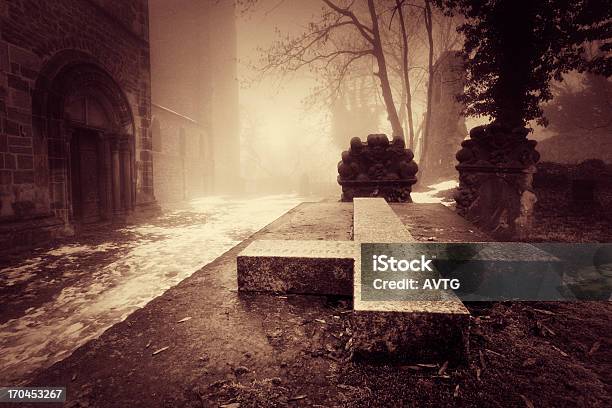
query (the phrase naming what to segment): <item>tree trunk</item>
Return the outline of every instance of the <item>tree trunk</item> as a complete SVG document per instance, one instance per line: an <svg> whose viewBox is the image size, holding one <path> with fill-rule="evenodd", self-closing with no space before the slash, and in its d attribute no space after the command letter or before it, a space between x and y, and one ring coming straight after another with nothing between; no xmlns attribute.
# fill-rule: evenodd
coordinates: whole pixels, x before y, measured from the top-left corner
<svg viewBox="0 0 612 408"><path fill-rule="evenodd" d="M409 141L408 145L410 149L413 149L414 139L414 128L411 104L411 92L409 74L408 54L409 50L408 45L408 40L401 0L396 0L396 5L398 12L402 37L402 60L403 82L405 97L406 111L408 122Z"/></svg>
<svg viewBox="0 0 612 408"><path fill-rule="evenodd" d="M420 179L423 180L429 164L427 158L430 131L433 82L434 78L433 57L434 49L432 27L432 14L430 0L425 0L425 7L424 12L425 24L428 36L429 49L428 62L428 73L427 106L425 121L425 125L423 131L422 151L419 165Z"/></svg>
<svg viewBox="0 0 612 408"><path fill-rule="evenodd" d="M399 138L403 139L403 131L393 99L392 92L388 76L386 63L380 35L378 20L374 0L368 0L368 6L372 22L373 42L373 52L377 61L378 69L377 75L380 81L381 88L384 102L387 110L388 118L392 128L393 138Z"/></svg>

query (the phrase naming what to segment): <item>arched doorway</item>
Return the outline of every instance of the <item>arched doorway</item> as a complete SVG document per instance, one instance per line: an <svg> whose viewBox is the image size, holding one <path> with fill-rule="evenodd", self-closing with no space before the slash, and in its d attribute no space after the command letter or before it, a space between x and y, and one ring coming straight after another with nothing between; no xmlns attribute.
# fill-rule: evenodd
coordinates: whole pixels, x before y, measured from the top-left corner
<svg viewBox="0 0 612 408"><path fill-rule="evenodd" d="M121 89L110 76L88 56L78 52L67 51L55 57L46 66L38 80L33 99L36 125L34 131L36 136L47 148L50 199L52 210L67 222L79 224L121 218L133 210L135 201L134 128L130 107Z"/></svg>

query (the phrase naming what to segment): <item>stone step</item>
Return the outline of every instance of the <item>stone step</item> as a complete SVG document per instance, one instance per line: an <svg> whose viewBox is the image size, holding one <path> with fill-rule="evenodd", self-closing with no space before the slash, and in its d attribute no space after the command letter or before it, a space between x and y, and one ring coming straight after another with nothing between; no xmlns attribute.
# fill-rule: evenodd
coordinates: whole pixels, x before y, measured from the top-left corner
<svg viewBox="0 0 612 408"><path fill-rule="evenodd" d="M315 240L311 241L291 240L262 240L253 242L238 255L237 260L238 287L240 291L305 294L334 295L352 296L353 292L353 278L354 260L358 247L354 241L329 241Z"/></svg>

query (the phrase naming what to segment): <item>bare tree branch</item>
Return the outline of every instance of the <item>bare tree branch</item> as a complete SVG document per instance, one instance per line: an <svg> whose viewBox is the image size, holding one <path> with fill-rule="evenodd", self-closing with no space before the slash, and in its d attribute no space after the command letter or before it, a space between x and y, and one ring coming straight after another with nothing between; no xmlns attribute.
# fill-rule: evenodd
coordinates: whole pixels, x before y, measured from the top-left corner
<svg viewBox="0 0 612 408"><path fill-rule="evenodd" d="M349 8L354 4L354 0L347 8L342 8L338 6L329 0L322 0L326 5L338 13L351 19L352 23L356 26L363 37L365 39L373 45L374 43L373 33L372 29L368 27L361 23L354 13Z"/></svg>

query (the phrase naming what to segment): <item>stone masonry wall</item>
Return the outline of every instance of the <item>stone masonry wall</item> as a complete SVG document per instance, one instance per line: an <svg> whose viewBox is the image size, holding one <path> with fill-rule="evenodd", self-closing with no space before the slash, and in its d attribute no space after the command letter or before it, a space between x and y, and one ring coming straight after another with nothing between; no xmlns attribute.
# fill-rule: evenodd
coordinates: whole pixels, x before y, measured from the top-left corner
<svg viewBox="0 0 612 408"><path fill-rule="evenodd" d="M42 125L33 129L32 102L41 71L60 52L73 50L89 55L118 84L128 100L134 125L136 172L136 205L153 202L152 160L150 132L150 80L147 0L0 0L0 223L28 219L50 214L47 129Z"/></svg>
<svg viewBox="0 0 612 408"><path fill-rule="evenodd" d="M204 195L211 192L213 180L213 168L211 138L206 130L196 122L185 117L153 104L152 128L154 187L157 200L162 204L176 202Z"/></svg>

